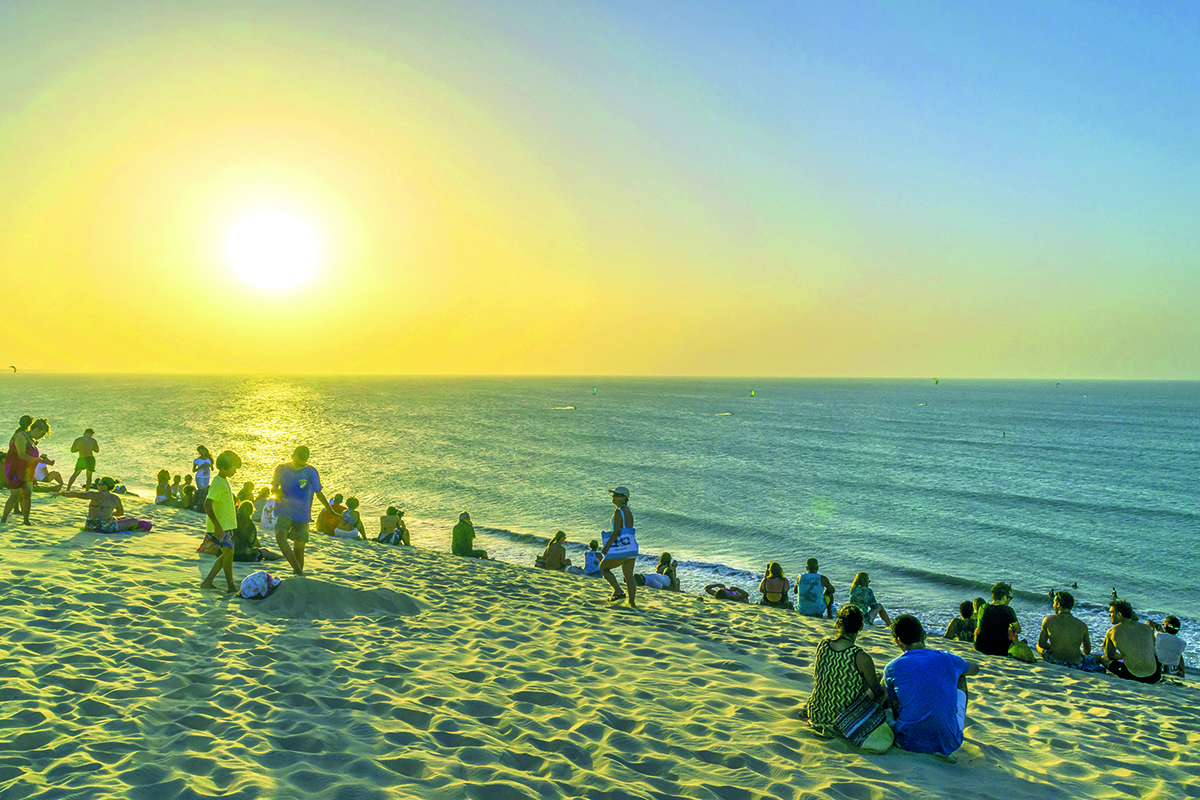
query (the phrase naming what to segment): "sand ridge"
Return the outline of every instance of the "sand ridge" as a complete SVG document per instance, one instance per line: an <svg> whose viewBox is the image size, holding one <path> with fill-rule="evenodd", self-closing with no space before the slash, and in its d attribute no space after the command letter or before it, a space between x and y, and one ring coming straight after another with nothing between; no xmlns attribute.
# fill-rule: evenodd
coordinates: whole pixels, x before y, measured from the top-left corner
<svg viewBox="0 0 1200 800"><path fill-rule="evenodd" d="M200 517L174 509L125 505L156 522L155 532L106 536L77 533L81 502L36 496L33 528L6 525L0 575L0 729L0 798L99 797L541 798L915 798L1198 797L1200 721L1193 687L1129 686L1113 678L980 656L957 642L934 643L981 662L981 675L974 680L965 745L953 764L899 751L872 757L812 734L795 716L810 687L815 642L831 630L830 623L772 609L644 589L639 612L606 603L607 585L597 580L456 558L443 552L312 538L306 578L291 578L266 602L241 600L196 588L210 561L196 557ZM898 653L884 630L873 628L859 638L880 666ZM237 564L239 579L257 565Z"/></svg>

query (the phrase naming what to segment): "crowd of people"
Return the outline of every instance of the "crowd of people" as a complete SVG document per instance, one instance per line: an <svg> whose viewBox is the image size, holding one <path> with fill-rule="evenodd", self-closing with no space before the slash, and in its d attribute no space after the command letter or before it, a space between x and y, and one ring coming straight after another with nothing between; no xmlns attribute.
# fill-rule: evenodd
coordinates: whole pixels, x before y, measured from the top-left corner
<svg viewBox="0 0 1200 800"><path fill-rule="evenodd" d="M950 652L927 648L927 632L919 619L907 613L892 619L873 592L867 572L858 572L852 582L847 601L836 614L836 633L816 645L813 690L802 714L818 735L841 736L867 750L880 752L895 744L907 750L949 756L962 745L968 699L967 677L978 673L978 666ZM198 550L216 556L201 588L214 589L217 576L224 572L227 593L240 590L233 577L232 562L286 560L296 575L303 574L314 500L321 503L315 526L319 534L362 541L368 538L357 498L335 494L329 502L307 446L296 447L290 461L275 468L269 489L246 481L235 494L231 481L243 464L238 454L228 449L215 457L200 445L190 475L172 477L165 468L157 474L155 502L195 510L205 515L205 537ZM1109 606L1110 626L1098 654L1092 652L1089 627L1072 613L1076 600L1068 590L1053 593L1053 614L1044 618L1035 648L1043 661L1087 672L1105 672L1142 684L1184 678L1184 640L1179 637L1180 621L1171 615L1159 623L1140 623L1129 602L1114 597ZM39 451L40 441L51 432L48 420L23 416L10 441L3 472L10 494L0 522L19 510L27 526L36 472L55 476L63 496L89 500L83 529L105 533L151 529L150 522L126 517L114 478L102 476L92 481L99 446L90 427L72 445L77 467L65 487L60 474L45 472L55 462ZM639 549L628 487L609 490L615 508L604 541L590 540L580 568L567 557L565 530L554 533L535 566L601 577L611 586L610 602L626 601L635 609L638 586L680 592L677 561L663 552L653 573L634 573ZM1012 586L1001 581L991 588L991 602L963 600L943 637L969 643L981 654L1036 661L1011 606ZM778 562L769 562L758 588L760 605L833 619L835 588L813 557L792 584ZM877 673L872 656L856 643L859 632L877 618L888 627L901 654ZM488 559L487 551L475 547L476 533L469 512L463 510L451 534L451 553L460 557ZM395 545L411 545L403 511L391 505L381 518L377 541ZM704 591L716 599L748 604L752 593L738 586L712 583ZM274 533L278 554L260 545L258 525ZM87 492L70 489L83 472Z"/></svg>

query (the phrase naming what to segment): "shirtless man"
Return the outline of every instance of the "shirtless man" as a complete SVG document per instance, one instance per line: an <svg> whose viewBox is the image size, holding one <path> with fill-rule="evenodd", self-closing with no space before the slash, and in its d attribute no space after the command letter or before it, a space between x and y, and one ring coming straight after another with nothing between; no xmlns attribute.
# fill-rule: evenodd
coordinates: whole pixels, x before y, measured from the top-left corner
<svg viewBox="0 0 1200 800"><path fill-rule="evenodd" d="M138 528L149 530L149 523L143 524L138 519L124 518L124 510L119 496L111 491L117 485L114 479L105 475L97 481L98 490L80 492L64 491L61 496L90 500L84 530L93 532L110 533L126 531Z"/></svg>
<svg viewBox="0 0 1200 800"><path fill-rule="evenodd" d="M1105 668L1091 653L1090 634L1086 624L1071 614L1075 601L1073 595L1065 591L1055 592L1053 604L1055 614L1044 618L1036 649L1045 661L1089 672L1103 672Z"/></svg>
<svg viewBox="0 0 1200 800"><path fill-rule="evenodd" d="M75 470L68 482L66 487L68 492L80 473L86 471L86 478L85 487L90 487L92 483L92 476L96 467L95 454L99 452L100 448L98 443L94 437L94 430L88 427L85 431L83 436L76 438L71 447L70 452L78 454Z"/></svg>
<svg viewBox="0 0 1200 800"><path fill-rule="evenodd" d="M1150 684L1157 683L1161 676L1160 667L1156 658L1154 633L1153 628L1135 621L1133 609L1128 601L1116 600L1109 603L1109 613L1113 626L1107 632L1104 640L1102 661L1109 671L1122 678Z"/></svg>

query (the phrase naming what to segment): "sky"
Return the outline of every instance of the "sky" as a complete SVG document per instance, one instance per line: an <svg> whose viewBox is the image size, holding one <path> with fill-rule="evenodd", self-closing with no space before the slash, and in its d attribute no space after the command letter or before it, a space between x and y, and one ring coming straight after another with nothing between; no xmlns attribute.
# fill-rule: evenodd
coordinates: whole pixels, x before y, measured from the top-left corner
<svg viewBox="0 0 1200 800"><path fill-rule="evenodd" d="M559 2L80 2L0 0L0 292L7 312L0 362L42 372L882 377L1200 379L1200 7L1190 2Z"/></svg>

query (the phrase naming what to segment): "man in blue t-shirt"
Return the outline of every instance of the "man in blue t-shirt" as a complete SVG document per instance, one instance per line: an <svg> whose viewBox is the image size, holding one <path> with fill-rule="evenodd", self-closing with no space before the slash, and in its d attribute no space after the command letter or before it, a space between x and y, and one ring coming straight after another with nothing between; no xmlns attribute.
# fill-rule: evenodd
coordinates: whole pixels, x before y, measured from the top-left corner
<svg viewBox="0 0 1200 800"><path fill-rule="evenodd" d="M962 745L967 701L967 676L978 674L978 666L952 653L926 648L926 633L917 617L906 614L895 619L892 627L895 643L905 652L885 666L883 678L890 704L896 718L893 728L897 745L908 751L949 756Z"/></svg>
<svg viewBox="0 0 1200 800"><path fill-rule="evenodd" d="M297 575L303 574L305 545L308 539L312 501L314 496L332 513L330 505L323 494L320 479L316 469L307 464L310 453L308 446L296 447L290 464L281 464L276 469L271 483L278 499L275 508L275 533L277 544ZM289 539L295 542L294 550L289 544Z"/></svg>

